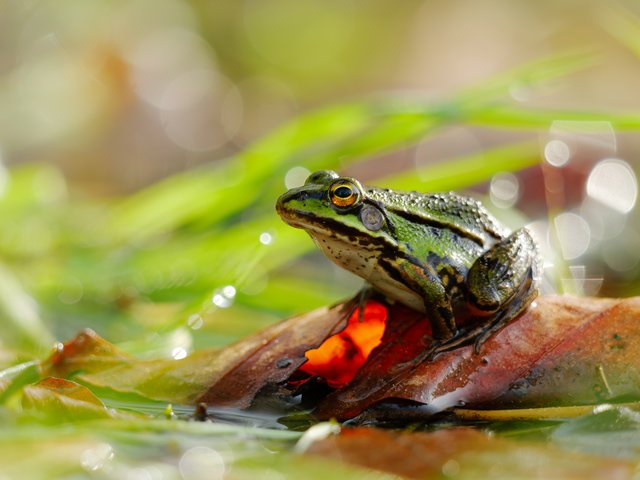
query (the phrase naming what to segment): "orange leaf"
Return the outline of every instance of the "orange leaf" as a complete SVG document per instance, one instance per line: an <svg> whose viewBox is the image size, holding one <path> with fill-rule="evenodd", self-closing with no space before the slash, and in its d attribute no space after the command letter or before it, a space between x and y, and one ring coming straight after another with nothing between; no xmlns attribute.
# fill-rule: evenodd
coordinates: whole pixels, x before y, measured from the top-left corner
<svg viewBox="0 0 640 480"><path fill-rule="evenodd" d="M301 366L300 370L311 375L316 375L324 378L330 387L339 388L350 382L365 362L374 348L380 344L385 329L387 317L387 310L385 306L377 302L372 301L367 304L361 316L359 308L354 311L350 317L346 328L337 334L330 337L326 340L316 349L309 350L304 354L309 360Z"/></svg>

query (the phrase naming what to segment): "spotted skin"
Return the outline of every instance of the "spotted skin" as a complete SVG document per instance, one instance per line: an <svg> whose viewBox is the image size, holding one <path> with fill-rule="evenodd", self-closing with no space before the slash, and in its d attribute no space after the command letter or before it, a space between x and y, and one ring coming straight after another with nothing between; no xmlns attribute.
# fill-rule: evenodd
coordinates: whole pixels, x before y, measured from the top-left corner
<svg viewBox="0 0 640 480"><path fill-rule="evenodd" d="M331 171L321 171L310 175L304 186L289 190L279 198L276 207L284 221L308 232L325 255L337 264L366 280L374 290L427 315L432 326L433 346L424 356L430 356L475 341L476 351L489 336L518 316L537 295L538 256L535 244L526 228L510 233L476 200L453 193L424 194L363 186L354 178L340 177ZM368 221L362 221L364 211Z"/></svg>

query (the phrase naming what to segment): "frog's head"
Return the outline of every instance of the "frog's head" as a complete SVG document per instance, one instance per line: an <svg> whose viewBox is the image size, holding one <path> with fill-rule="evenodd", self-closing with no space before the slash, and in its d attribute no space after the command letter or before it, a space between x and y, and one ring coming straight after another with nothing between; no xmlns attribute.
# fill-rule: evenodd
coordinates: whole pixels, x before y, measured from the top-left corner
<svg viewBox="0 0 640 480"><path fill-rule="evenodd" d="M378 257L373 252L397 248L394 230L383 205L368 196L367 192L357 180L349 177L341 177L333 171L319 171L310 175L303 186L292 189L279 197L276 207L277 211L284 221L292 226L306 230L313 238L326 255L341 266L365 278L374 264L371 260Z"/></svg>

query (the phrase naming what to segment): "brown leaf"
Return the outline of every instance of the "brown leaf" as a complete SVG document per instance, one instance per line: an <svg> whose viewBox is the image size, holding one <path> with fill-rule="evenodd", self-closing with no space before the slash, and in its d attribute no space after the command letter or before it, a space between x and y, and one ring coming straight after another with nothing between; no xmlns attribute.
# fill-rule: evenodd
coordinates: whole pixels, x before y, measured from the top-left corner
<svg viewBox="0 0 640 480"><path fill-rule="evenodd" d="M219 370L211 380L211 387L197 400L210 405L243 408L250 406L256 394L266 386L286 382L297 369L306 361L305 352L317 348L327 338L343 330L347 323L344 304L328 308L322 308L269 327L263 331L226 348L223 352Z"/></svg>
<svg viewBox="0 0 640 480"><path fill-rule="evenodd" d="M595 404L620 397L639 397L640 391L640 299L620 300L565 296L545 296L539 298L525 314L495 334L482 346L480 354L475 354L471 345L441 354L432 361L414 361L429 347L431 330L428 321L420 314L400 305L387 305L389 313L382 341L351 381L318 401L314 414L319 418L351 418L381 402L406 402L421 405L420 414L431 414L455 407L502 408ZM286 321L232 347L227 353L223 374L212 378L211 388L199 400L215 406L247 407L263 387L285 382L304 361L304 351L321 344L326 337L346 326L340 317L343 310L338 306L330 310L320 310Z"/></svg>
<svg viewBox="0 0 640 480"><path fill-rule="evenodd" d="M180 360L138 360L125 354L90 330L85 330L57 349L42 366L43 375L71 376L91 385L108 388L121 392L136 394L151 399L183 404L199 403L203 401L222 406L248 407L258 391L264 387L285 381L306 361L305 352L315 348L327 338L342 330L346 324L343 305L332 308L323 308L272 326L257 334L242 340L223 349L196 352Z"/></svg>
<svg viewBox="0 0 640 480"><path fill-rule="evenodd" d="M49 377L35 384L24 387L24 391L22 403L24 408L32 411L39 419L57 422L72 420L78 420L113 417L113 415L97 397L85 387L74 382L59 378Z"/></svg>
<svg viewBox="0 0 640 480"><path fill-rule="evenodd" d="M68 342L57 344L51 355L42 365L43 376L52 376L65 377L75 372L88 372L105 369L114 365L129 361L133 358L118 349L114 345L103 339L90 329L84 329Z"/></svg>
<svg viewBox="0 0 640 480"><path fill-rule="evenodd" d="M615 300L562 296L545 296L538 299L526 313L490 338L476 355L470 345L441 354L432 361L417 360L430 344L430 325L423 315L400 305L386 305L373 301L366 305L363 319L355 312L347 322L348 303L321 309L279 323L221 350L197 352L182 360L141 361L133 359L90 331L83 332L45 362L44 373L68 374L75 372L83 382L176 403L206 403L213 406L248 408L257 397L292 395L305 382L322 374L333 391L307 389L305 401L317 406L314 413L318 418L351 419L373 406L388 402L419 405L413 412L424 415L462 406L478 409L499 409L572 405L590 405L620 399L640 398L640 299ZM386 325L382 339L363 327L362 320L373 325ZM377 347L357 345L361 338L380 343ZM313 360L307 362L306 352Z"/></svg>
<svg viewBox="0 0 640 480"><path fill-rule="evenodd" d="M456 406L495 408L599 403L605 398L628 395L637 397L640 392L640 299L617 300L562 296L540 297L525 314L490 338L482 347L480 354L475 354L471 345L438 355L434 361L385 369L389 358L405 360L406 356L398 355L397 350L407 351L406 341L383 343L351 383L321 400L316 413L321 418L350 418L377 402L392 399L401 399L426 405L425 412L434 413ZM392 314L387 329L397 329L398 316Z"/></svg>
<svg viewBox="0 0 640 480"><path fill-rule="evenodd" d="M392 473L409 478L486 478L575 479L630 478L635 468L634 461L609 458L563 450L552 444L546 445L498 438L472 429L464 428L447 429L429 433L405 433L366 428L342 429L340 434L313 443L305 454L319 456Z"/></svg>

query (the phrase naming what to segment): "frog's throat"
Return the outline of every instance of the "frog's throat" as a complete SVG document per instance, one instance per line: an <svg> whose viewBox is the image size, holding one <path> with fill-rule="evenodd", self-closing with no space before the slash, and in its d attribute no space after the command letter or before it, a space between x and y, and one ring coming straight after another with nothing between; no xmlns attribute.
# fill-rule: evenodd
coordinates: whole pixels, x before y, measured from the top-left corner
<svg viewBox="0 0 640 480"><path fill-rule="evenodd" d="M378 245L371 244L362 248L338 237L334 234L314 234L309 232L314 241L327 258L336 264L369 282L377 291L418 311L424 311L424 303L421 297L402 281L391 274L384 260L386 251Z"/></svg>
<svg viewBox="0 0 640 480"><path fill-rule="evenodd" d="M378 260L382 250L378 248L366 248L362 249L339 238L339 236L334 234L324 234L309 232L312 238L318 247L324 254L329 259L339 266L353 273L366 280L370 279L378 263Z"/></svg>

